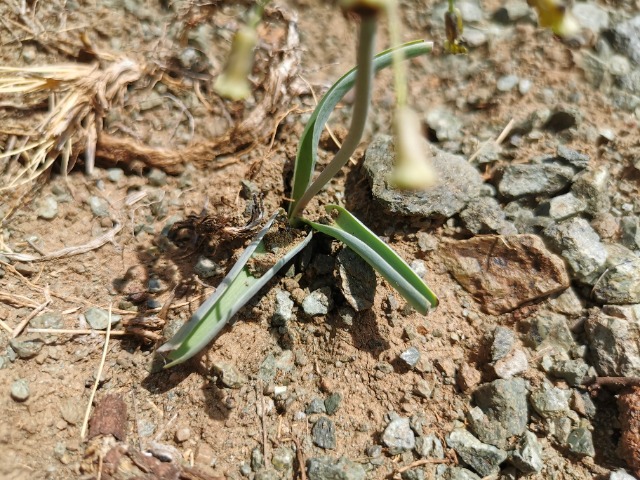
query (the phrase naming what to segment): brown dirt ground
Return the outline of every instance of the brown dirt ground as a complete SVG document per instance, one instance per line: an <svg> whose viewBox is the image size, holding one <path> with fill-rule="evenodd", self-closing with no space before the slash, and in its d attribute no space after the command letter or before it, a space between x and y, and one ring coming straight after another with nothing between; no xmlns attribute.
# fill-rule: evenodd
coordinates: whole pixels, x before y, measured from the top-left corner
<svg viewBox="0 0 640 480"><path fill-rule="evenodd" d="M363 148L354 157L355 162L320 196L320 200L341 200L394 247L405 259L424 258L429 270L426 279L442 300L438 309L426 316L388 312L387 296L398 296L379 280L373 310L357 316L349 327L336 315L291 323L285 336L269 327L277 278L197 360L168 371L149 373L155 342L137 335L111 339L98 398L106 392L119 393L129 406L129 442L145 444L173 420L156 441L176 446L186 461L197 461L205 443L215 452L214 473L234 477L266 434L270 451L292 436L308 439L309 423L294 416L314 397L338 390L344 399L335 417L338 445L331 455L364 460L366 446L378 442L388 412L425 415L425 431L443 436L466 411L467 398L443 372L466 361L483 371L483 381L491 380L485 336L501 323L523 331L532 308L499 317L483 315L470 297L448 276L437 254L420 252L415 236L420 229L441 236L454 234L449 227L411 223L401 218L389 218L371 205L369 190L360 171ZM180 188L181 177L169 177L165 186L151 186L137 164L121 165L127 173L118 183L110 182L100 160L93 179L77 168L65 179L56 172L26 197L4 193L0 205L3 215L16 208L4 225L4 243L19 251L32 252L25 239L32 237L45 252L88 241L120 222L123 226L114 243L75 257L32 264L21 274L6 266L0 290L15 300L0 303L0 319L13 328L41 302L47 285L53 300L48 309L62 312L66 329L82 328L78 315L91 306L107 308L144 290L151 275L159 276L168 290L151 296L163 304L177 285L191 284L187 293L179 289L166 318L168 324L186 320L220 278L196 283L193 268L198 256L166 241L160 234L169 217L198 213L209 198L209 212L229 216L229 224L242 225L246 201L240 194L242 180L250 177L263 194L267 213L281 204L302 124L314 102L308 93L286 100L300 109L283 120L271 147L268 136L247 151L204 160L191 173L191 185ZM575 105L583 112L585 128L610 127L620 140L613 149L567 137L563 141L604 163L617 153L623 156L631 125L628 115L613 111L604 97L589 87L574 61L574 51L529 24L519 25L490 45L474 50L468 58L449 58L439 52L411 62L411 96L419 112L440 103L465 109L464 99L492 92L496 77L511 72L534 80L531 95L506 94L483 110L466 110L464 151L468 156L489 136L497 136L510 119L522 120L531 112L546 106L540 91L552 88L564 102L574 93ZM118 51L139 61L166 63L178 57L190 34L207 23L214 26L203 72L208 75L221 71L233 26L244 7L234 2L215 2L220 6L164 9L163 2L107 2L59 1L30 3L27 17L18 15L19 1L0 4L1 62L6 65L25 66L25 50L35 54L34 64L69 62L81 50L80 33L86 33L97 50ZM85 445L80 440L80 427L105 337L98 335L25 335L45 339L45 346L35 358L17 361L0 373L0 478L78 478ZM133 131L141 144L181 150L220 134L253 107L222 104L211 92L206 81L197 80L212 107L208 109L194 96L194 82L168 87L160 79L154 91L169 92L189 106L196 130L190 135L188 121L175 103L164 99L150 109L139 105L153 94L153 85L141 81L130 87L123 106L110 113L104 128L120 136ZM323 2L303 0L282 7L298 14L302 48L301 76L319 93L353 64L354 25ZM292 403L261 418L257 413L257 371L267 354L290 348L298 361L291 373L279 374L273 384L288 386ZM618 464L611 435L603 435L596 459L582 461L557 455L547 460L562 478L597 478ZM442 38L442 27L429 19L431 1L422 1L406 10L404 37ZM379 76L371 131L387 131L392 96L388 71ZM239 389L222 388L209 371L211 363L224 359L250 379ZM71 193L53 221L36 218L37 201L60 189ZM514 151L514 162L554 151L557 139L548 133ZM25 128L44 111L0 109L3 128ZM396 360L399 353L417 342L423 355L425 372L403 370ZM24 377L31 385L31 397L24 403L13 402L8 393L13 380ZM221 242L214 251L214 258L226 268L243 242ZM86 201L93 194L109 200L111 217L94 218ZM125 319L142 321L144 330L160 336L161 330L148 325L153 312L140 309L139 315L115 308ZM437 386L432 400L413 395L414 384L423 377ZM263 30L265 38L283 41L283 23L274 16ZM340 112L331 122L338 135L345 130L347 115ZM146 191L148 196L130 207L124 203L128 193ZM396 464L390 459L372 475L380 479L391 473ZM175 430L190 427L190 438L180 445L173 440ZM308 442L302 444L307 457L326 454ZM334 147L324 138L323 162ZM117 283L129 270L130 278L123 291ZM376 367L384 361L395 368L390 374ZM419 337L411 342L405 333L413 326ZM0 331L2 352L8 344L6 331ZM65 421L60 409L75 411ZM499 2L485 2L487 12ZM536 370L531 369L531 381L538 381Z"/></svg>

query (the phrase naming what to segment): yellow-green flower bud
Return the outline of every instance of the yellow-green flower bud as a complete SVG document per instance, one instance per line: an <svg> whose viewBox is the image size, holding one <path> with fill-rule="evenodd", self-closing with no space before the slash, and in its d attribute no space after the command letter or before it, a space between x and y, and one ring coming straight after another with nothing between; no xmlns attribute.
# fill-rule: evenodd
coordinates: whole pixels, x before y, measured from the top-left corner
<svg viewBox="0 0 640 480"><path fill-rule="evenodd" d="M248 79L253 66L253 51L258 41L258 37L255 27L243 26L236 33L233 38L231 50L225 70L217 78L214 85L214 90L221 96L235 101L246 99L251 93L251 85Z"/></svg>
<svg viewBox="0 0 640 480"><path fill-rule="evenodd" d="M568 10L566 6L561 4L558 0L528 0L528 4L535 9L538 15L539 26L552 29L553 33L565 39L576 37L580 32L580 27L578 23Z"/></svg>
<svg viewBox="0 0 640 480"><path fill-rule="evenodd" d="M410 107L404 106L397 108L394 125L396 134L395 152L396 156L394 167L388 179L390 184L395 188L406 190L420 190L436 184L436 173L425 153L425 146L421 131L420 121L418 116Z"/></svg>

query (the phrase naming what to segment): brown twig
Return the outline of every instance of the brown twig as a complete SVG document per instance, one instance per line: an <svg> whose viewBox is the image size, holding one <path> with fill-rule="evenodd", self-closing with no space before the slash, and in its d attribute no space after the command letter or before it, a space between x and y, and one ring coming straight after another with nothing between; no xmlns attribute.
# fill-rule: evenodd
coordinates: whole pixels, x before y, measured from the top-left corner
<svg viewBox="0 0 640 480"><path fill-rule="evenodd" d="M304 453L301 446L299 439L294 436L289 437L281 439L282 442L290 441L294 443L296 447L296 455L299 466L300 476L300 480L307 480L305 462Z"/></svg>
<svg viewBox="0 0 640 480"><path fill-rule="evenodd" d="M592 382L588 383L589 389L597 389L603 387L618 389L630 387L635 386L640 386L640 377L636 376L631 376L629 377L596 377Z"/></svg>
<svg viewBox="0 0 640 480"><path fill-rule="evenodd" d="M81 254L97 249L107 243L111 243L115 244L115 236L119 233L122 228L122 224L116 223L114 227L104 234L82 245L64 248L46 255L37 257L32 255L19 253L5 253L4 255L13 260L24 262L37 262L64 258Z"/></svg>

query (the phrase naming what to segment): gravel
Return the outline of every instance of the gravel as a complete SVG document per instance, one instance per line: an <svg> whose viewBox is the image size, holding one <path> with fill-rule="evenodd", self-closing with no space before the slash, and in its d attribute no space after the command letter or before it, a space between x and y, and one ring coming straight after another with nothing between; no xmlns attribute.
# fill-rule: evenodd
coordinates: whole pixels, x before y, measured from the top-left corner
<svg viewBox="0 0 640 480"><path fill-rule="evenodd" d="M399 454L403 452L412 450L415 446L415 435L410 426L410 419L403 417L391 420L385 429L382 436L382 441L389 449L390 454L393 455Z"/></svg>
<svg viewBox="0 0 640 480"><path fill-rule="evenodd" d="M420 359L420 351L415 347L411 347L399 354L399 357L405 364L411 368L415 367Z"/></svg>
<svg viewBox="0 0 640 480"><path fill-rule="evenodd" d="M569 410L569 400L571 396L571 391L549 386L546 384L539 389L533 392L530 397L531 404L536 411L544 418L554 418L564 416Z"/></svg>
<svg viewBox="0 0 640 480"><path fill-rule="evenodd" d="M214 261L204 256L200 256L197 262L194 267L195 273L200 277L205 279L217 276L223 274L223 269Z"/></svg>
<svg viewBox="0 0 640 480"><path fill-rule="evenodd" d="M39 354L45 344L41 339L34 337L22 336L10 340L9 344L19 359L27 359L32 358Z"/></svg>
<svg viewBox="0 0 640 480"><path fill-rule="evenodd" d="M306 465L309 480L364 480L366 476L366 472L361 464L352 461L344 457L342 457L337 460L326 458L311 458L307 460Z"/></svg>
<svg viewBox="0 0 640 480"><path fill-rule="evenodd" d="M313 426L312 431L312 441L317 446L324 449L336 449L336 443L335 426L332 420L326 417L320 417Z"/></svg>
<svg viewBox="0 0 640 480"><path fill-rule="evenodd" d="M24 379L18 379L12 383L10 393L11 397L17 402L24 402L29 398L30 394L30 390L28 381Z"/></svg>
<svg viewBox="0 0 640 480"><path fill-rule="evenodd" d="M595 451L591 432L585 428L578 428L571 431L566 441L570 451L575 454L582 456L595 457Z"/></svg>
<svg viewBox="0 0 640 480"><path fill-rule="evenodd" d="M500 465L506 460L508 456L507 452L491 445L483 443L466 430L458 427L446 436L447 445L454 449L460 458L481 476L486 476L498 473L500 469Z"/></svg>
<svg viewBox="0 0 640 480"><path fill-rule="evenodd" d="M217 360L212 364L212 370L219 378L222 384L226 387L236 389L247 383L247 378L241 373L237 369L233 364L225 361Z"/></svg>
<svg viewBox="0 0 640 480"><path fill-rule="evenodd" d="M505 167L498 185L498 190L500 194L508 198L516 198L524 196L537 195L551 195L560 191L567 187L575 174L573 168L556 163L544 163L542 164L528 164L510 165Z"/></svg>
<svg viewBox="0 0 640 480"><path fill-rule="evenodd" d="M47 196L41 200L38 204L38 208L36 212L38 217L43 219L50 220L54 218L58 215L58 203L56 199L52 196Z"/></svg>
<svg viewBox="0 0 640 480"><path fill-rule="evenodd" d="M107 201L100 197L94 196L89 197L89 205L92 212L94 216L99 217L109 217L109 205Z"/></svg>
<svg viewBox="0 0 640 480"><path fill-rule="evenodd" d="M372 267L361 257L348 247L344 247L337 255L336 260L338 267L339 280L338 284L348 304L356 311L362 311L370 309L373 305L377 282L375 273Z"/></svg>
<svg viewBox="0 0 640 480"><path fill-rule="evenodd" d="M85 311L84 315L91 328L97 330L106 330L109 320L109 311L101 308L96 307L92 307ZM112 327L120 322L121 318L121 315L111 313L111 325Z"/></svg>
<svg viewBox="0 0 640 480"><path fill-rule="evenodd" d="M312 316L326 315L330 311L333 306L333 302L330 287L323 287L312 292L303 299L302 306L303 310L307 315Z"/></svg>
<svg viewBox="0 0 640 480"><path fill-rule="evenodd" d="M542 446L539 442L535 434L526 430L517 446L513 451L510 458L511 462L515 466L521 471L525 473L537 473L541 471L544 466L542 455L543 451Z"/></svg>

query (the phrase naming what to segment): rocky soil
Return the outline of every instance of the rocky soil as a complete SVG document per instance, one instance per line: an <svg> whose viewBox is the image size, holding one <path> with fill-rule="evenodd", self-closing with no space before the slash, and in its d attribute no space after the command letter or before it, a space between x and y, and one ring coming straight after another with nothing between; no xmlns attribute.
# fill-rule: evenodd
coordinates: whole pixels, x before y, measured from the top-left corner
<svg viewBox="0 0 640 480"><path fill-rule="evenodd" d="M50 176L25 189L0 196L0 446L0 479L126 478L359 480L364 478L441 479L632 479L640 476L640 9L638 2L576 1L571 10L583 29L581 40L568 46L537 26L535 16L524 0L460 1L469 55L452 57L443 52L445 2L402 2L404 37L435 39L434 54L410 62L410 97L424 124L425 146L439 174L439 185L421 193L391 190L385 180L395 154L389 124L393 96L389 71L379 74L369 130L351 165L319 196L322 201L344 204L389 243L438 294L441 304L425 316L417 313L358 256L319 235L280 277L271 282L199 358L164 371L153 351L183 323L221 280L248 239L224 237L222 227L246 224L255 194L270 214L287 196L298 139L318 95L353 64L354 25L323 1L274 2L262 28L254 75L255 97L245 103L226 102L211 93L211 80L222 70L230 39L247 7L238 2L69 1L0 5L2 63L21 67L77 61L90 49L113 52L160 66L160 72L133 83L104 120L104 133L139 146L134 154L98 156L94 175L85 175L79 165L65 179L56 164ZM2 150L46 115L47 98L39 106L13 96L0 99ZM251 140L235 143L231 128L258 111L264 99L273 100L272 108ZM344 137L350 113L349 97L329 121L339 140ZM278 97L267 73L290 59L293 65ZM175 153L171 165L151 163L142 146ZM226 135L226 141L189 162L181 154ZM337 149L329 134L323 134L319 163L324 164ZM111 309L112 330L102 376L96 379ZM98 384L86 438L81 434L93 384ZM171 226L200 216L201 210L211 222L178 230ZM40 256L95 241L75 256ZM3 173L11 159L0 158ZM387 46L383 28L379 48Z"/></svg>

